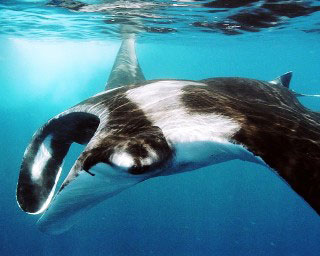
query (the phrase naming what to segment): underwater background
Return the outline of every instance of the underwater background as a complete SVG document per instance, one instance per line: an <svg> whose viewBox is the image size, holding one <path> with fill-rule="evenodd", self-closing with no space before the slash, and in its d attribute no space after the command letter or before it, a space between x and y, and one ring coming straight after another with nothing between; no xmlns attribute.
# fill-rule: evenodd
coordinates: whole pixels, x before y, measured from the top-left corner
<svg viewBox="0 0 320 256"><path fill-rule="evenodd" d="M320 255L320 218L288 185L268 169L248 162L232 161L187 173L151 179L129 189L91 209L81 221L68 232L57 236L43 234L37 229L36 222L39 216L25 214L16 203L15 192L22 156L34 132L50 118L83 100L103 90L121 42L118 24L125 24L138 17L141 30L138 35L136 49L140 65L147 79L171 78L197 80L211 77L234 76L271 80L288 71L293 71L292 89L300 93L320 94L320 15L319 1L156 1L152 2L142 1L8 1L0 0L0 7L0 182L0 255L230 255ZM73 145L64 166L62 181L83 147ZM320 112L320 98L301 98L303 105Z"/></svg>

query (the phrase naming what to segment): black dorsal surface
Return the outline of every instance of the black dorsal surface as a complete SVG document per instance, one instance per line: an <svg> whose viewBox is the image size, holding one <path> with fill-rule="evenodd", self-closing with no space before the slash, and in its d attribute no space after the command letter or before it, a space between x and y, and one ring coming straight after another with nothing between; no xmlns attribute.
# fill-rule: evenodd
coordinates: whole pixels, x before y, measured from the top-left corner
<svg viewBox="0 0 320 256"><path fill-rule="evenodd" d="M320 214L320 114L306 108L296 99L295 95L284 86L255 80L238 78L215 78L201 81L209 85L208 87L187 86L184 90L183 101L189 112L206 113L219 113L235 120L241 124L241 129L231 138L235 143L243 145L250 151L261 158L273 169L301 196Z"/></svg>

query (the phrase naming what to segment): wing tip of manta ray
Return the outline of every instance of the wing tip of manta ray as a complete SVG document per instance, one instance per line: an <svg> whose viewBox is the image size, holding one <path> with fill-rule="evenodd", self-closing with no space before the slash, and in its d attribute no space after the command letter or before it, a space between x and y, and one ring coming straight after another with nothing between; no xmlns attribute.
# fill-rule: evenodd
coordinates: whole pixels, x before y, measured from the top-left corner
<svg viewBox="0 0 320 256"><path fill-rule="evenodd" d="M269 81L269 83L274 84L276 84L281 85L287 88L291 87L290 86L291 78L292 80L293 72L291 71L289 71L287 72L273 80Z"/></svg>
<svg viewBox="0 0 320 256"><path fill-rule="evenodd" d="M20 209L28 214L35 215L44 213L49 206L54 196L55 192L62 170L64 159L68 152L71 144L75 142L81 144L87 143L91 138L95 132L100 122L97 116L83 112L69 112L65 114L60 114L50 120L37 130L24 153L17 185L16 190L16 200ZM75 129L84 129L86 132L74 133Z"/></svg>
<svg viewBox="0 0 320 256"><path fill-rule="evenodd" d="M42 233L50 235L60 235L64 233L65 233L70 230L70 227L57 227L46 221L43 221L42 216L36 223L37 229Z"/></svg>
<svg viewBox="0 0 320 256"><path fill-rule="evenodd" d="M287 72L273 80L269 81L269 83L283 86L289 89L291 80L293 75L293 72L291 71L289 71ZM307 94L295 92L294 90L291 90L296 97L320 97L320 94Z"/></svg>

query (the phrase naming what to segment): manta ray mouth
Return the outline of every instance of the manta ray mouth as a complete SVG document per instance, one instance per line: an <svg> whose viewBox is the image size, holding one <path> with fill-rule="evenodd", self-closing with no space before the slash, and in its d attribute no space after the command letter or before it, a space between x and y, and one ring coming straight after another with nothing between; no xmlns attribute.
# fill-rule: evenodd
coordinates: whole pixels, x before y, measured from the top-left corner
<svg viewBox="0 0 320 256"><path fill-rule="evenodd" d="M95 133L100 123L100 119L96 115L83 112L73 112L69 111L61 114L50 120L35 133L31 141L24 154L17 187L17 198L18 204L22 210L30 214L39 214L45 211L48 207L53 197L56 186L61 173L64 158L65 158L72 143L87 144Z"/></svg>

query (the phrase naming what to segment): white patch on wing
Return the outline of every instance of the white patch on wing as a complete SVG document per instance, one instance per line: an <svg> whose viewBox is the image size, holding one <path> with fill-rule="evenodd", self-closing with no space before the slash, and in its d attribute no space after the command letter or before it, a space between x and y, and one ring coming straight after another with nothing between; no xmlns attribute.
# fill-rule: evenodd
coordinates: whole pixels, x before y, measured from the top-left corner
<svg viewBox="0 0 320 256"><path fill-rule="evenodd" d="M38 211L33 213L30 213L28 214L35 215L39 214L45 211L48 207L54 195L54 192L58 182L60 175L61 175L62 167L60 167L56 177L54 185L48 197L42 206Z"/></svg>
<svg viewBox="0 0 320 256"><path fill-rule="evenodd" d="M33 164L31 170L31 176L32 180L36 183L42 184L43 187L47 185L43 184L42 183L42 177L44 168L46 165L48 161L52 156L52 154L50 144L52 138L51 136L47 136L40 146L38 151L34 159ZM29 213L30 214L34 215L39 214L45 211L48 207L54 195L54 192L61 174L62 168L63 163L59 168L58 172L55 178L55 182L49 194L49 195L44 202L41 207L37 212Z"/></svg>
<svg viewBox="0 0 320 256"><path fill-rule="evenodd" d="M131 155L126 152L122 151L123 152L117 152L111 155L110 160L112 163L119 167L128 168L132 167L134 164L134 160Z"/></svg>
<svg viewBox="0 0 320 256"><path fill-rule="evenodd" d="M158 161L159 159L158 155L156 153L153 149L146 145L145 146L146 148L148 153L148 157L145 158L140 160L142 165L143 166L147 166L152 164Z"/></svg>
<svg viewBox="0 0 320 256"><path fill-rule="evenodd" d="M45 166L48 161L52 156L50 151L49 141L50 143L51 138L49 135L43 142L40 146L34 159L33 164L31 170L31 174L32 180L36 182L37 180L41 179L42 172ZM49 147L47 147L48 144Z"/></svg>
<svg viewBox="0 0 320 256"><path fill-rule="evenodd" d="M207 86L206 84L189 81L166 80L168 81L159 81L136 88L127 91L127 97L140 107L144 112L148 119L152 121L154 125L160 128L168 141L175 149L175 160L176 167L168 171L174 173L192 170L202 167L234 159L239 159L265 165L264 162L257 158L243 146L235 144L229 141L235 133L241 129L240 124L230 118L217 113L206 114L202 113L189 113L181 100L183 93L183 87L190 85L203 86Z"/></svg>
<svg viewBox="0 0 320 256"><path fill-rule="evenodd" d="M206 84L189 81L184 81L169 80L165 81L159 81L135 88L127 91L127 97L139 106L144 112L148 118L152 121L154 125L160 127L165 136L170 142L177 143L200 141L228 142L231 137L240 129L240 124L229 118L220 114L206 114L188 113L181 101L181 97L183 94L182 88L189 85L206 86Z"/></svg>

